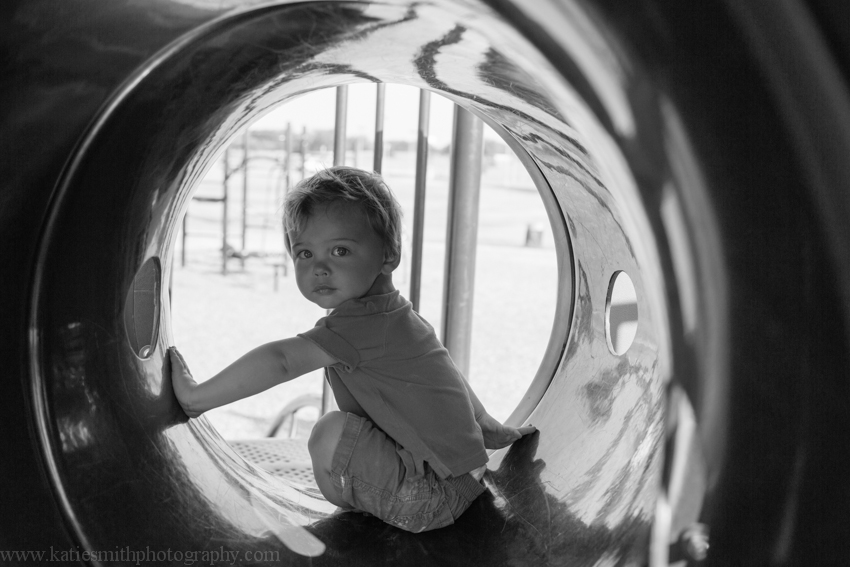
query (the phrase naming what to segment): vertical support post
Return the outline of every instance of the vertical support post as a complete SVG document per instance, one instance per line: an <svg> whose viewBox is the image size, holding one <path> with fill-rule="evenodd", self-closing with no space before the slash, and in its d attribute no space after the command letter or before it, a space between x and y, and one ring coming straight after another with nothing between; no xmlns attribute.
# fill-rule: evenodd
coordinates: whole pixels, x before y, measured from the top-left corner
<svg viewBox="0 0 850 567"><path fill-rule="evenodd" d="M291 123L287 122L285 136L285 143L284 172L285 177L284 192L284 197L288 194L291 189L291 173L293 144ZM282 232L282 245L281 249L282 257L281 270L286 276L287 270L287 255L285 243L286 235ZM277 291L277 269L275 272L275 291ZM282 222L279 226L282 228Z"/></svg>
<svg viewBox="0 0 850 567"><path fill-rule="evenodd" d="M345 85L337 87L336 96L335 129L334 136L334 147L333 166L345 165L346 149L346 135L347 113L348 87Z"/></svg>
<svg viewBox="0 0 850 567"><path fill-rule="evenodd" d="M242 268L244 269L246 251L247 221L248 188L249 180L249 173L248 169L249 165L249 129L246 127L243 140L244 145L242 162L243 176L242 199L241 230L241 246L240 263Z"/></svg>
<svg viewBox="0 0 850 567"><path fill-rule="evenodd" d="M230 174L229 165L229 148L225 150L223 157L223 166L224 170L222 203L223 207L222 226L222 276L227 274L228 243L227 241L228 225L228 182Z"/></svg>
<svg viewBox="0 0 850 567"><path fill-rule="evenodd" d="M425 207L430 109L430 92L422 89L420 92L415 184L411 265L411 276L409 297L414 311L419 311L421 292L421 280L423 253Z"/></svg>
<svg viewBox="0 0 850 567"><path fill-rule="evenodd" d="M377 83L375 122L374 151L373 156L373 171L380 173L382 168L383 150L384 124L386 85L383 83Z"/></svg>
<svg viewBox="0 0 850 567"><path fill-rule="evenodd" d="M337 87L336 98L335 127L334 138L334 147L333 166L344 165L345 161L346 128L347 116L347 86ZM326 375L323 381L322 402L322 416L336 407L331 388L328 382Z"/></svg>
<svg viewBox="0 0 850 567"><path fill-rule="evenodd" d="M301 179L304 179L306 176L306 160L307 152L306 129L305 125L302 129L302 133L300 143L301 165Z"/></svg>
<svg viewBox="0 0 850 567"><path fill-rule="evenodd" d="M285 151L284 164L285 186L284 194L288 194L291 187L291 156L293 148L292 138L291 123L287 123L285 134Z"/></svg>
<svg viewBox="0 0 850 567"><path fill-rule="evenodd" d="M355 168L359 168L359 164L361 145L361 139L359 136L354 138L353 142L354 146L354 150L353 165Z"/></svg>
<svg viewBox="0 0 850 567"><path fill-rule="evenodd" d="M329 412L339 409L333 394L333 392L328 379L328 371L326 368L323 374L323 386L322 399L321 414L324 415Z"/></svg>
<svg viewBox="0 0 850 567"><path fill-rule="evenodd" d="M454 112L453 140L451 158L446 248L446 262L444 286L442 328L443 342L463 375L468 376L470 360L475 268L482 156L483 150L483 122L470 113L456 106Z"/></svg>

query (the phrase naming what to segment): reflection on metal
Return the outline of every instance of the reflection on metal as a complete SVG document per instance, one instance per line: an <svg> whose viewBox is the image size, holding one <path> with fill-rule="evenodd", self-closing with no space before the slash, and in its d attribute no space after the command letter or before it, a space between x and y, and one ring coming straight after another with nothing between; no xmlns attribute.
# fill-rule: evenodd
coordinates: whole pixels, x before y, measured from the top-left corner
<svg viewBox="0 0 850 567"><path fill-rule="evenodd" d="M669 547L671 539L672 527L672 519L673 513L665 494L659 494L656 498L654 520L651 529L650 545L648 563L648 567L667 567L670 565L669 558Z"/></svg>
<svg viewBox="0 0 850 567"><path fill-rule="evenodd" d="M483 122L464 109L455 106L452 144L446 246L446 265L444 279L442 340L464 377L469 375L476 253L481 172L481 163L483 151Z"/></svg>
<svg viewBox="0 0 850 567"><path fill-rule="evenodd" d="M187 253L186 255L187 233L188 223L187 214L184 214L181 223L181 268L186 266Z"/></svg>
<svg viewBox="0 0 850 567"><path fill-rule="evenodd" d="M413 219L411 261L411 274L409 299L415 311L419 310L421 289L425 204L427 176L428 141L430 116L430 91L420 90L418 128Z"/></svg>
<svg viewBox="0 0 850 567"><path fill-rule="evenodd" d="M293 525L290 521L288 510L261 492L251 492L248 496L252 504L252 511L263 523L265 530L259 533L270 533L295 554L299 556L312 558L321 556L326 550L326 545L315 536L297 525ZM279 557L271 553L264 562L273 563L279 561ZM267 557L256 553L252 557Z"/></svg>
<svg viewBox="0 0 850 567"><path fill-rule="evenodd" d="M575 273L576 265L564 212L559 205L555 192L535 160L515 138L507 135L503 129L496 129L521 163L522 163L539 194L547 211L557 259L558 288L555 308L552 314L550 338L534 378L525 394L506 422L512 424L521 424L527 421L550 386L557 373L557 369L564 355L575 309ZM549 324L549 321L540 321L541 325Z"/></svg>
<svg viewBox="0 0 850 567"><path fill-rule="evenodd" d="M376 88L375 131L374 141L373 162L373 170L381 174L384 148L384 120L385 108L386 86L384 83L377 83Z"/></svg>

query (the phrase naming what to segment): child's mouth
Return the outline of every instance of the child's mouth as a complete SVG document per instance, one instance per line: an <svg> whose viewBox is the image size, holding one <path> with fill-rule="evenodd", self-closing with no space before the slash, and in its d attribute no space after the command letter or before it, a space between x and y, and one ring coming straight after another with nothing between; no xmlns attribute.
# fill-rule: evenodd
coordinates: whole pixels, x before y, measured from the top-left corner
<svg viewBox="0 0 850 567"><path fill-rule="evenodd" d="M320 286L316 286L313 291L318 294L322 295L326 295L332 293L336 289L329 286L322 285Z"/></svg>

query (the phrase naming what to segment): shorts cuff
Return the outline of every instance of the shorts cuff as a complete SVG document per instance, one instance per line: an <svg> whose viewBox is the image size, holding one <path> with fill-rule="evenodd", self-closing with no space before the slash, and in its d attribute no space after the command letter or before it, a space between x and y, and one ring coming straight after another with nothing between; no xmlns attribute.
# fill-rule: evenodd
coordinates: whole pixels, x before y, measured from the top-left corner
<svg viewBox="0 0 850 567"><path fill-rule="evenodd" d="M468 502L472 502L486 490L482 482L477 481L471 474L467 473L457 477L449 477L444 480L452 485L458 494Z"/></svg>

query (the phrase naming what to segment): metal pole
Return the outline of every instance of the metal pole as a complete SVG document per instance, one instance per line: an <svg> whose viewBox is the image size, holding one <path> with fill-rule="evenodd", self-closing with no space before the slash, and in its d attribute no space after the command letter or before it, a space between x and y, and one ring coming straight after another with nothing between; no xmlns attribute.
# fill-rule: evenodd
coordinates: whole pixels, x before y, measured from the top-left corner
<svg viewBox="0 0 850 567"><path fill-rule="evenodd" d="M430 113L430 91L420 90L418 134L415 179L415 185L411 266L410 299L414 311L419 311L421 291L421 278L423 253L425 202L426 190L429 127Z"/></svg>
<svg viewBox="0 0 850 567"><path fill-rule="evenodd" d="M249 159L248 155L249 149L249 132L247 127L244 133L244 146L242 163L243 173L242 208L242 224L240 264L244 270L246 245L247 223L248 183L249 185L248 174L248 169Z"/></svg>
<svg viewBox="0 0 850 567"><path fill-rule="evenodd" d="M224 151L223 162L224 173L223 184L223 193L222 202L223 206L222 229L222 275L227 275L227 249L228 245L227 241L228 207L228 181L230 173L229 168L229 148Z"/></svg>
<svg viewBox="0 0 850 567"><path fill-rule="evenodd" d="M443 341L461 372L468 377L470 359L475 267L482 155L483 147L483 122L470 113L456 106L454 114L454 123L451 159L446 248L446 263L444 287L442 328Z"/></svg>
<svg viewBox="0 0 850 567"><path fill-rule="evenodd" d="M306 129L305 125L302 129L302 133L300 142L301 164L301 179L304 179L306 176L306 160L307 152Z"/></svg>
<svg viewBox="0 0 850 567"><path fill-rule="evenodd" d="M291 123L287 123L285 135L285 147L284 172L285 176L284 197L288 194L291 188L291 173L292 159L291 159L293 147ZM280 270L286 275L288 269L287 264L287 255L285 243L286 235L281 230L282 240L282 246L281 250L282 256ZM277 268L275 271L275 291L277 291ZM283 227L282 223L277 226Z"/></svg>
<svg viewBox="0 0 850 567"><path fill-rule="evenodd" d="M337 87L336 100L335 129L334 136L334 151L333 162L334 166L340 165L344 165L345 159L346 126L347 112L347 86ZM322 415L335 408L336 406L332 390L325 375L323 382L322 401Z"/></svg>
<svg viewBox="0 0 850 567"><path fill-rule="evenodd" d="M334 147L333 166L345 165L346 149L346 134L347 112L347 98L348 90L346 85L337 87L336 96L335 130L334 135Z"/></svg>
<svg viewBox="0 0 850 567"><path fill-rule="evenodd" d="M374 150L373 157L373 171L380 173L382 168L383 148L384 124L386 86L387 85L378 82L377 87L376 102L375 125Z"/></svg>
<svg viewBox="0 0 850 567"><path fill-rule="evenodd" d="M355 168L359 168L359 164L361 145L361 139L359 136L354 138L353 142L354 146L354 151L353 164Z"/></svg>
<svg viewBox="0 0 850 567"><path fill-rule="evenodd" d="M293 148L291 130L291 123L287 123L285 135L285 156L284 160L285 180L285 194L288 194L291 186L291 178L290 174L291 168L291 156Z"/></svg>

